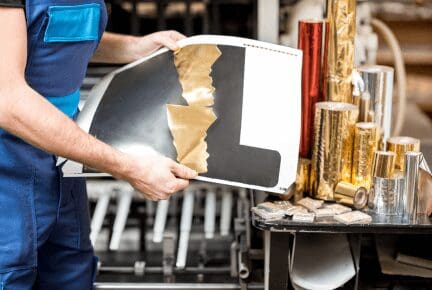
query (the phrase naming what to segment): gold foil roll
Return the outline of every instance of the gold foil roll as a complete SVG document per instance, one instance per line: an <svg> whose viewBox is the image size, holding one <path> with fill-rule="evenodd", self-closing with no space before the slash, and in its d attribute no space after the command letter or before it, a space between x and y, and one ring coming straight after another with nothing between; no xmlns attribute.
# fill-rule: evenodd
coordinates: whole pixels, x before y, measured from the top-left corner
<svg viewBox="0 0 432 290"><path fill-rule="evenodd" d="M388 178L392 178L394 174L395 170L395 163L396 155L394 152L382 151L375 151L374 156L372 168L372 173L373 177Z"/></svg>
<svg viewBox="0 0 432 290"><path fill-rule="evenodd" d="M337 184L334 195L336 201L340 203L352 206L356 208L356 209L360 209L364 208L367 204L368 197L367 196L367 188L360 186L360 187L350 183L346 182L341 182Z"/></svg>
<svg viewBox="0 0 432 290"><path fill-rule="evenodd" d="M351 77L354 64L354 49L355 27L356 21L355 17L356 7L356 0L327 0L327 18L329 22L328 41L327 65L328 69L327 74L328 90L327 95L329 101L343 102L352 103L352 90Z"/></svg>
<svg viewBox="0 0 432 290"><path fill-rule="evenodd" d="M387 150L394 152L396 154L395 161L395 169L404 172L405 166L405 156L406 152L410 151L419 152L420 150L420 140L410 137L400 136L392 137L387 140Z"/></svg>
<svg viewBox="0 0 432 290"><path fill-rule="evenodd" d="M356 124L355 129L354 145L353 156L353 160L352 183L357 186L362 186L366 188L366 189L370 189L372 182L372 167L373 163L374 153L377 150L379 137L379 129L377 124L373 123L368 123L362 122Z"/></svg>
<svg viewBox="0 0 432 290"><path fill-rule="evenodd" d="M302 193L309 192L310 172L310 168L311 162L309 159L301 158L299 160L296 178L296 192L298 193Z"/></svg>
<svg viewBox="0 0 432 290"><path fill-rule="evenodd" d="M358 121L361 122L373 122L373 118L371 121L370 112L370 103L371 101L370 94L366 92L360 96L359 105L359 117Z"/></svg>
<svg viewBox="0 0 432 290"><path fill-rule="evenodd" d="M352 154L354 134L354 128L358 115L358 110L355 105L346 103L328 102L316 103L316 108L314 130L314 143L312 155L311 172L311 192L314 197L326 200L333 200L333 192L338 182L343 181L351 182L352 164Z"/></svg>

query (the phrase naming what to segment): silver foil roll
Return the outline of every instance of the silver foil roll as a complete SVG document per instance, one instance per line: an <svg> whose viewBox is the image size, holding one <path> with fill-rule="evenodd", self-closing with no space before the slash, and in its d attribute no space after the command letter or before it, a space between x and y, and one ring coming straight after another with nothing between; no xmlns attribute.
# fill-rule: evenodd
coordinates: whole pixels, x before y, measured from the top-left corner
<svg viewBox="0 0 432 290"><path fill-rule="evenodd" d="M388 178L374 177L374 185L371 189L369 193L369 198L368 205L372 213L378 214L389 215L398 215L400 212L400 202L404 189L404 177Z"/></svg>
<svg viewBox="0 0 432 290"><path fill-rule="evenodd" d="M402 200L402 206L403 216L410 219L414 218L417 214L418 187L419 183L419 168L422 157L422 153L418 152L408 151L405 155L405 168L404 172L405 178L405 188Z"/></svg>
<svg viewBox="0 0 432 290"><path fill-rule="evenodd" d="M365 65L357 68L357 70L360 74L364 82L364 90L370 93L369 109L365 108L366 111L373 112L373 119L380 127L382 136L381 149L384 150L386 140L390 137L391 131L392 103L393 87L394 69L388 66L374 65Z"/></svg>

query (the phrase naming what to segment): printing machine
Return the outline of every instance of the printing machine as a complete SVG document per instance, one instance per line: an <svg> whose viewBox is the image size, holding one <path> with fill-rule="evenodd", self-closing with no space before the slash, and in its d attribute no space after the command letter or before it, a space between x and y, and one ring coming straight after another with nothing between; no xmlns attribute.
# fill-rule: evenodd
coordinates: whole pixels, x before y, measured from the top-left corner
<svg viewBox="0 0 432 290"><path fill-rule="evenodd" d="M93 204L91 228L91 239L100 258L96 289L264 289L261 281L263 253L261 249L252 243L252 232L249 212L252 192L248 190L203 183L193 183L184 191L176 194L168 200L153 202L145 200L126 183L107 179L103 180L89 180L87 184L89 197Z"/></svg>

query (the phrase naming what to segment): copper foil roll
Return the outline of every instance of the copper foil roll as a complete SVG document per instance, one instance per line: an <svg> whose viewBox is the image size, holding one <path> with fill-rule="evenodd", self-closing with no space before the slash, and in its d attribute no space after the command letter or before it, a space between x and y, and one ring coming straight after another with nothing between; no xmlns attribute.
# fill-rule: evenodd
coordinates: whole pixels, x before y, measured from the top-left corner
<svg viewBox="0 0 432 290"><path fill-rule="evenodd" d="M368 121L372 121L378 124L381 131L383 144L379 146L384 150L386 141L390 136L391 130L392 107L394 70L392 67L377 65L365 65L357 68L357 70L363 79L365 86L363 94L368 94L370 98L369 104L369 108L363 111L367 110L369 115L373 115L368 117Z"/></svg>
<svg viewBox="0 0 432 290"><path fill-rule="evenodd" d="M343 181L351 182L352 162L352 154L354 134L354 128L358 115L358 110L356 106L352 104L332 102L322 102L316 104L316 108L314 128L314 142L312 154L311 173L311 192L314 197L326 200L334 200L333 195L334 190L338 182Z"/></svg>
<svg viewBox="0 0 432 290"><path fill-rule="evenodd" d="M377 149L379 132L378 126L374 123L366 123L362 122L356 124L355 129L354 145L353 156L353 160L352 183L357 186L362 186L366 188L366 189L370 189L372 182L372 169L374 154Z"/></svg>
<svg viewBox="0 0 432 290"><path fill-rule="evenodd" d="M398 215L400 212L400 200L404 190L404 177L390 178L386 178L374 177L374 185L369 194L368 205L372 212L376 214L394 215Z"/></svg>
<svg viewBox="0 0 432 290"><path fill-rule="evenodd" d="M310 20L299 20L298 48L303 51L302 82L302 121L300 147L300 156L304 158L310 158L311 154L312 138L312 134L314 119L314 114L315 104L320 101L320 85L321 69L322 47L322 39L323 25L322 21Z"/></svg>
<svg viewBox="0 0 432 290"><path fill-rule="evenodd" d="M389 178L393 177L395 169L395 160L396 156L394 152L379 151L375 151L373 160L372 171L372 176L375 177L385 178Z"/></svg>
<svg viewBox="0 0 432 290"><path fill-rule="evenodd" d="M387 150L394 152L396 154L395 165L395 169L404 172L405 168L405 156L406 152L410 151L419 152L420 150L420 140L410 137L400 136L392 137L387 140Z"/></svg>
<svg viewBox="0 0 432 290"><path fill-rule="evenodd" d="M356 209L360 209L364 208L367 204L368 198L367 194L367 190L365 187L359 186L346 182L341 182L336 185L334 196L336 201L343 204L352 206L356 208Z"/></svg>
<svg viewBox="0 0 432 290"><path fill-rule="evenodd" d="M296 179L296 192L298 196L306 192L309 192L310 172L310 168L311 162L309 159L301 158L299 160Z"/></svg>
<svg viewBox="0 0 432 290"><path fill-rule="evenodd" d="M355 27L356 21L355 17L356 7L356 0L327 0L327 18L329 22L328 41L328 63L327 80L328 86L327 90L328 100L331 101L352 103L352 90L351 77L354 64L354 49Z"/></svg>

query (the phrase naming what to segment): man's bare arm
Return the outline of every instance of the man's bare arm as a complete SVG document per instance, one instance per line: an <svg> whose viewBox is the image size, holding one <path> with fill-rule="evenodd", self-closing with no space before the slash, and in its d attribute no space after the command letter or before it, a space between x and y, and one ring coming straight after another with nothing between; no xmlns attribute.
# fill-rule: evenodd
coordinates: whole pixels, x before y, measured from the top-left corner
<svg viewBox="0 0 432 290"><path fill-rule="evenodd" d="M71 159L130 182L136 189L146 194L147 198L156 199L167 198L170 194L187 186L187 179L196 176L195 172L168 159L156 154L135 157L123 153L96 139L82 130L71 120L26 84L24 76L27 54L27 34L24 13L23 9L7 8L0 8L0 38L5 40L0 47L0 127L11 133L48 152Z"/></svg>
<svg viewBox="0 0 432 290"><path fill-rule="evenodd" d="M175 31L161 31L141 37L104 32L100 44L93 57L91 62L108 63L116 63L118 64L129 63L150 54L163 46L167 47L172 50L177 50L178 47L176 42L186 37L185 36Z"/></svg>

